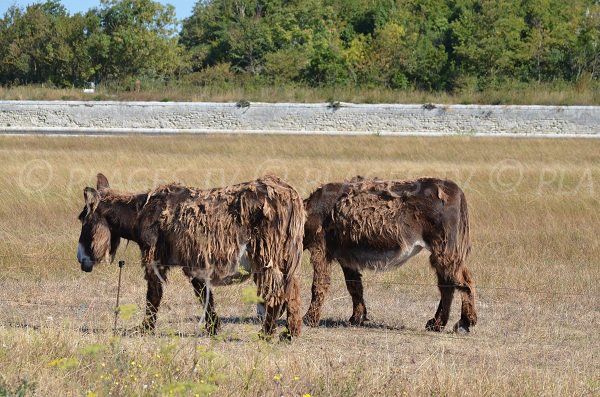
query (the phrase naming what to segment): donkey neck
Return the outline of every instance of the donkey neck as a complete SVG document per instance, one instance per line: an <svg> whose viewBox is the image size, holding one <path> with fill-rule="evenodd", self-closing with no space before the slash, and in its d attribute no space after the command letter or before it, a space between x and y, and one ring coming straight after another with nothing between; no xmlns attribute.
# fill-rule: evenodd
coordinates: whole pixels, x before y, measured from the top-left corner
<svg viewBox="0 0 600 397"><path fill-rule="evenodd" d="M141 194L121 195L116 195L107 197L103 200L107 207L106 218L112 233L116 233L119 237L139 243L138 222L137 223L138 215L145 203L147 196L146 192Z"/></svg>

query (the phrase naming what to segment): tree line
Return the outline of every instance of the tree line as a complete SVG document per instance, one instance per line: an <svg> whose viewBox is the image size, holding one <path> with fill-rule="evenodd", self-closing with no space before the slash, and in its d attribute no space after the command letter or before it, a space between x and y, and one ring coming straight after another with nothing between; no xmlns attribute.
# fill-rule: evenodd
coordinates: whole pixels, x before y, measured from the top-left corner
<svg viewBox="0 0 600 397"><path fill-rule="evenodd" d="M263 84L294 84L320 87L333 85L450 91L464 87L487 88L513 81L529 83L538 82L597 80L600 73L600 0L407 0L198 0L189 18L177 22L174 7L149 0L101 0L98 8L71 16L59 0L47 0L23 8L12 6L0 20L0 85L47 84L59 87L81 86L90 81L128 84L134 79L202 85L252 83Z"/></svg>

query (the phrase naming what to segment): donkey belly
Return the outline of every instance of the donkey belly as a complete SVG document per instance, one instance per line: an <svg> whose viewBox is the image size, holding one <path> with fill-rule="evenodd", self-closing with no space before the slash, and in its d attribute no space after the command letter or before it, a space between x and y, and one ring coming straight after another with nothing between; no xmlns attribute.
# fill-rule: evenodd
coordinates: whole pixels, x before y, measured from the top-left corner
<svg viewBox="0 0 600 397"><path fill-rule="evenodd" d="M389 270L402 265L418 253L424 248L429 248L426 243L421 240L416 240L412 245L394 250L378 250L370 248L358 247L353 247L348 249L343 252L339 252L336 256L342 266L352 268L356 270L368 269L372 270L381 271Z"/></svg>
<svg viewBox="0 0 600 397"><path fill-rule="evenodd" d="M247 246L247 244L240 245L240 252L238 256L238 261L236 265L232 268L232 272L226 275L220 276L222 277L217 276L216 272L213 272L213 276L211 283L216 286L230 285L231 284L244 282L251 276L252 272L252 268L250 260L247 251Z"/></svg>

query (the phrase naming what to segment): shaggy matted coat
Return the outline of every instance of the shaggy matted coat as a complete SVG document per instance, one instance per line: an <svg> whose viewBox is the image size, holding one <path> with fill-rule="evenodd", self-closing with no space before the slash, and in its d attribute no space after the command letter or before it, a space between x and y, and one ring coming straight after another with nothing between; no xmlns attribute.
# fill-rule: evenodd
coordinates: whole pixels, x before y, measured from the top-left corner
<svg viewBox="0 0 600 397"><path fill-rule="evenodd" d="M435 317L427 322L427 329L441 331L447 323L455 287L462 293L462 305L461 318L455 328L468 331L477 320L474 304L474 285L470 271L464 263L470 250L469 221L466 199L461 189L453 181L430 178L423 178L411 181L390 181L366 179L358 177L348 182L323 184L305 202L307 217L305 228L304 247L310 251L314 272L311 304L304 318L306 324L318 325L325 295L330 283L330 261L337 260L342 267L347 287L353 299L353 313L350 319L351 324L360 324L367 319L360 269L384 270L401 265L424 248L431 252L430 262L437 275L441 298Z"/></svg>
<svg viewBox="0 0 600 397"><path fill-rule="evenodd" d="M287 307L288 330L291 336L299 335L301 326L298 282L295 274L301 259L304 216L302 200L294 188L274 176L269 176L253 181L218 189L202 190L175 184L164 185L147 193L135 194L117 192L109 188L107 179L99 173L97 189L85 188L86 206L81 216L82 228L78 258L84 270L90 271L93 264L108 255L114 255L120 237L133 240L140 246L148 284L146 315L142 328L151 330L155 328L156 315L163 293L162 283L170 266L181 266L184 272L191 280L197 295L201 300L206 292L205 279L212 285L221 285L252 276L258 288L258 295L263 298L266 310L263 332L268 335L273 333L277 316ZM213 295L209 292L206 322L208 331L214 334L220 325L214 309Z"/></svg>

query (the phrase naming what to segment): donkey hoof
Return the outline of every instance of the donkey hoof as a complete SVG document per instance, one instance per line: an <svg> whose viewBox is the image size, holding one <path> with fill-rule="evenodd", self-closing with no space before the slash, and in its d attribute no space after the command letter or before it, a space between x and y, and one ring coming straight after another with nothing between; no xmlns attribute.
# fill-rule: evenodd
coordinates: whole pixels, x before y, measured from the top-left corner
<svg viewBox="0 0 600 397"><path fill-rule="evenodd" d="M354 316L354 315L348 320L351 326L362 326L364 322L366 319L362 316Z"/></svg>
<svg viewBox="0 0 600 397"><path fill-rule="evenodd" d="M441 332L444 328L435 318L431 318L426 324L426 325L425 329L428 331Z"/></svg>
<svg viewBox="0 0 600 397"><path fill-rule="evenodd" d="M470 333L470 327L468 323L460 321L458 321L454 326L453 330L454 330L455 333L465 335Z"/></svg>

